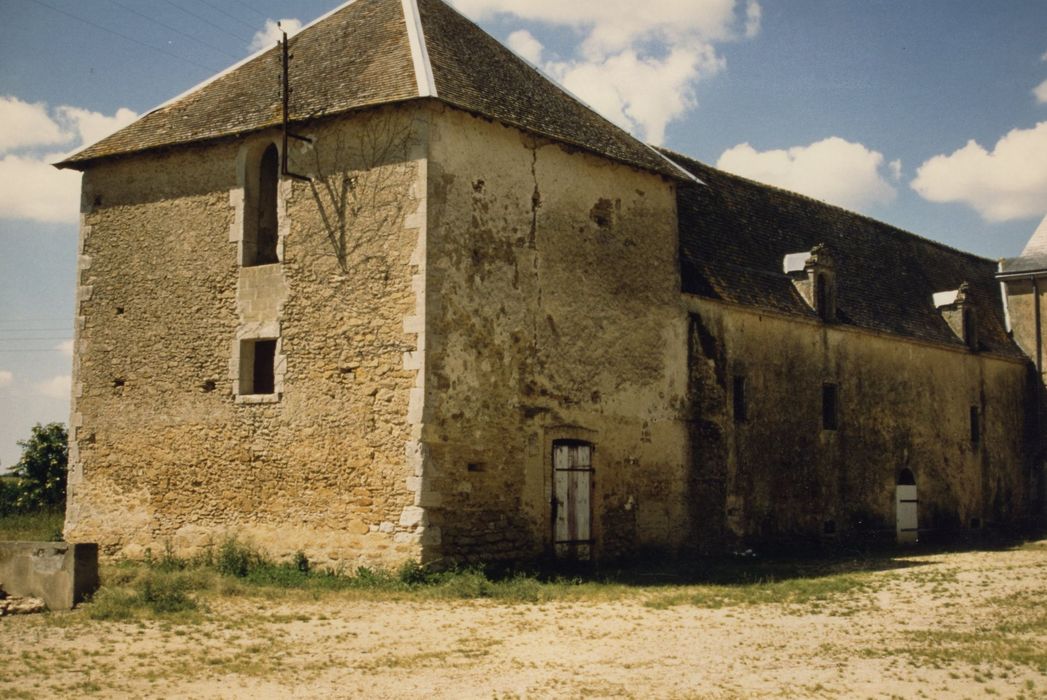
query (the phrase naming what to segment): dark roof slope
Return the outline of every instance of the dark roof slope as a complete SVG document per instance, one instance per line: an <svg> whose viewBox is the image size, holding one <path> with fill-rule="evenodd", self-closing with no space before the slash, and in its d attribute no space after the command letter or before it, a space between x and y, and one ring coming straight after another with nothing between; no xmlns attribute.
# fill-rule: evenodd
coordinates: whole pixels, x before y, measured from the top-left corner
<svg viewBox="0 0 1047 700"><path fill-rule="evenodd" d="M290 119L300 121L347 112L354 109L424 97L435 97L447 103L628 164L676 178L686 175L649 147L592 111L440 0L353 0L290 39L292 96ZM131 125L67 158L58 166L81 168L90 161L122 154L240 134L277 125L281 122L280 50L274 47L149 113ZM412 46L411 35L419 24L421 39Z"/></svg>
<svg viewBox="0 0 1047 700"><path fill-rule="evenodd" d="M732 175L671 152L672 159L707 184L679 184L678 198L683 292L786 314L817 318L783 271L783 256L806 251L824 242L836 266L838 323L951 346L964 347L932 302L933 293L956 289L966 281L977 313L980 349L1018 357L1024 356L1006 333L994 262L944 246L867 217L793 193Z"/></svg>
<svg viewBox="0 0 1047 700"><path fill-rule="evenodd" d="M400 1L360 0L306 29L291 39L293 88L292 110L295 119L326 115L360 107L407 99L418 96L408 36ZM123 129L72 156L59 165L71 166L99 158L249 132L281 123L281 51L276 46L146 115Z"/></svg>
<svg viewBox="0 0 1047 700"><path fill-rule="evenodd" d="M460 108L494 118L505 123L604 155L616 160L679 178L684 174L669 164L653 149L645 145L574 98L473 23L440 0L417 0L437 93L441 99Z"/></svg>

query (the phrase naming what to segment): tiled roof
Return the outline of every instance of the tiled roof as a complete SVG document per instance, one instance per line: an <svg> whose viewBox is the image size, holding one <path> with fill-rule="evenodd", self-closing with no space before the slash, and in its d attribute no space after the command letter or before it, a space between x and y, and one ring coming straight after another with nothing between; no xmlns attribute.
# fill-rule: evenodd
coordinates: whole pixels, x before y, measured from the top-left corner
<svg viewBox="0 0 1047 700"><path fill-rule="evenodd" d="M303 121L365 107L433 96L447 103L622 162L676 178L685 176L655 151L583 105L441 0L354 0L306 28L290 40L292 94L290 120ZM67 158L58 166L80 168L97 159L245 133L277 125L281 122L280 49L273 47L149 113L131 125Z"/></svg>
<svg viewBox="0 0 1047 700"><path fill-rule="evenodd" d="M825 244L836 266L837 323L957 347L964 346L931 301L933 293L956 289L966 281L976 311L980 349L1018 357L1024 356L1005 331L998 283L994 277L997 263L935 243L881 222L812 199L717 170L692 159L666 152L672 159L707 184L680 184L678 192L682 283L685 292L783 314L818 318L782 270L784 255L811 250L816 244Z"/></svg>

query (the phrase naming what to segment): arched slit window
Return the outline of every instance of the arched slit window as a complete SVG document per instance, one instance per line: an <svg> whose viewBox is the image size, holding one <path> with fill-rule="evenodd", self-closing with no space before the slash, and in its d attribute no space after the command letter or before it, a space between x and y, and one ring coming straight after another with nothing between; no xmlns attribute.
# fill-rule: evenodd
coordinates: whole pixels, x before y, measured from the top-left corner
<svg viewBox="0 0 1047 700"><path fill-rule="evenodd" d="M279 155L275 144L270 144L264 151L258 163L255 181L248 184L256 196L248 198L249 211L245 211L245 221L243 262L244 266L264 265L278 262L277 250L278 230L277 202L279 179Z"/></svg>

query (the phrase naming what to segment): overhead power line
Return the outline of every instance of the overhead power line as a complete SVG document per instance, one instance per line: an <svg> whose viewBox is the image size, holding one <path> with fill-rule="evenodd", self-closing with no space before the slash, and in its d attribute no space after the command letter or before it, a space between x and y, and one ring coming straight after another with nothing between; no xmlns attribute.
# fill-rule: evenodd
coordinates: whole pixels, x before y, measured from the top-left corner
<svg viewBox="0 0 1047 700"><path fill-rule="evenodd" d="M202 4L239 23L254 32L258 30L258 27L254 26L214 5L206 0L197 0Z"/></svg>
<svg viewBox="0 0 1047 700"><path fill-rule="evenodd" d="M200 39L188 33L160 21L146 14L125 5L115 0L110 0L110 2L127 11L168 30L176 33L197 43L220 53L235 60L239 60L240 57L214 45Z"/></svg>
<svg viewBox="0 0 1047 700"><path fill-rule="evenodd" d="M254 8L247 4L238 0L230 0L234 3L251 12L264 20L269 19L265 14L259 12Z"/></svg>
<svg viewBox="0 0 1047 700"><path fill-rule="evenodd" d="M193 65L213 73L217 70L212 67L199 63L193 60L141 41L79 16L53 6L40 0L31 0L36 4L76 20L100 30L147 48L158 52L180 61Z"/></svg>
<svg viewBox="0 0 1047 700"><path fill-rule="evenodd" d="M171 0L164 0L167 4L192 17L210 26L215 29L238 39L249 43L251 39L225 29L212 22L208 19L189 10L177 4Z"/></svg>

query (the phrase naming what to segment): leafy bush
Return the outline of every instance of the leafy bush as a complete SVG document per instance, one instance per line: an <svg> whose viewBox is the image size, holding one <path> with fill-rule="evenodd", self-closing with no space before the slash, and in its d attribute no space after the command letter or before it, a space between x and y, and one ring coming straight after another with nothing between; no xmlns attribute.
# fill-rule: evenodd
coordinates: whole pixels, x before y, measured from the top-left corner
<svg viewBox="0 0 1047 700"><path fill-rule="evenodd" d="M13 474L20 480L16 488L19 492L15 500L16 507L23 512L64 506L66 494L67 462L67 431L62 423L50 423L46 425L35 424L28 440L17 442L23 451L20 459L13 469Z"/></svg>
<svg viewBox="0 0 1047 700"><path fill-rule="evenodd" d="M234 538L230 537L223 541L219 549L215 563L215 567L220 573L241 578L247 577L251 569L264 562L264 557L255 549L249 545L240 542Z"/></svg>

